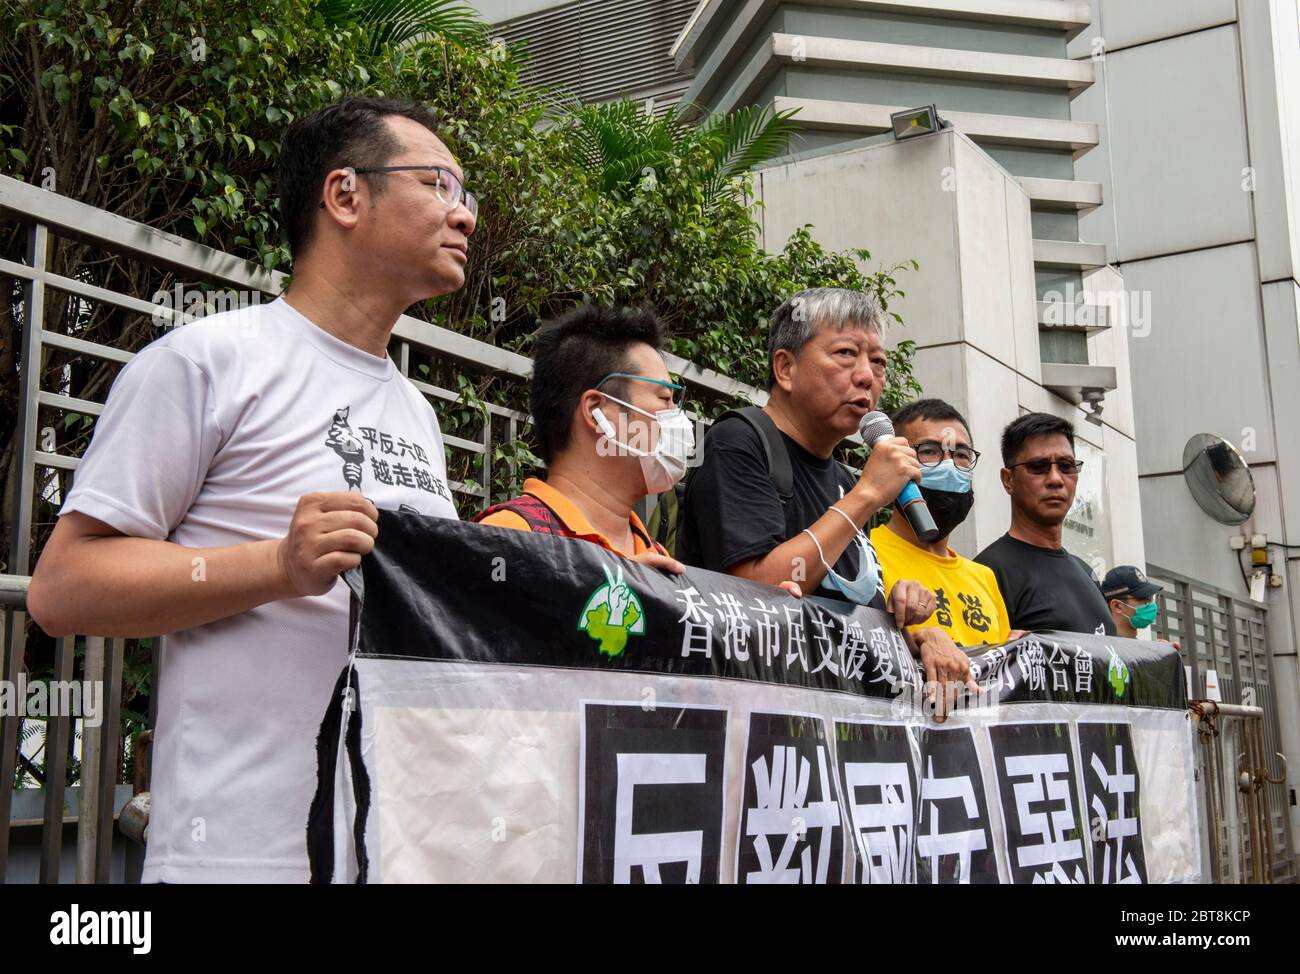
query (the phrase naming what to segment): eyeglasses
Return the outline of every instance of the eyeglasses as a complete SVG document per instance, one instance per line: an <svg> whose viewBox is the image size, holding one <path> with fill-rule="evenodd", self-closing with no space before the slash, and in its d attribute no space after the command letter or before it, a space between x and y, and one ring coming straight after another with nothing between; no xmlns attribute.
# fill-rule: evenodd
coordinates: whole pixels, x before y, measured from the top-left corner
<svg viewBox="0 0 1300 974"><path fill-rule="evenodd" d="M1077 477L1083 465L1083 461L1069 460L1058 460L1039 459L1010 465L1010 469L1023 465L1031 475L1038 477L1045 476L1054 465L1064 477Z"/></svg>
<svg viewBox="0 0 1300 974"><path fill-rule="evenodd" d="M946 456L952 458L956 467L963 469L973 469L976 465L980 456L980 452L970 447L958 446L948 450L938 441L929 440L917 443L914 448L917 454L919 463L924 467L934 467L941 463Z"/></svg>
<svg viewBox="0 0 1300 974"><path fill-rule="evenodd" d="M478 218L478 200L474 194L466 190L458 177L451 171L443 167L431 165L418 166L408 165L353 169L356 175L380 173L379 174L407 171L424 171L437 173L437 179L434 185L435 195L443 202L452 207L463 204L472 217ZM324 200L319 207L324 208Z"/></svg>
<svg viewBox="0 0 1300 974"><path fill-rule="evenodd" d="M686 399L687 388L684 384L669 381L654 379L634 374L622 372L617 372L606 375L593 387L600 391L602 385L612 379L624 379L651 383L669 388L673 393L673 408L682 408Z"/></svg>

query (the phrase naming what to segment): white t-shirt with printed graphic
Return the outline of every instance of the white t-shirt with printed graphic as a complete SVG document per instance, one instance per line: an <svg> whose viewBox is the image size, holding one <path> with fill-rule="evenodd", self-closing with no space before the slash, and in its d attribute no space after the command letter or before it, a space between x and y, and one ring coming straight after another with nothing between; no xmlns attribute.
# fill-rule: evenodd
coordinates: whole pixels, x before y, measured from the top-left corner
<svg viewBox="0 0 1300 974"><path fill-rule="evenodd" d="M214 547L284 537L300 496L308 492L357 490L382 509L412 508L424 514L454 518L439 424L430 405L387 357L380 359L333 337L278 299L270 304L208 316L149 345L123 369L112 389L62 512L79 511L131 536L171 541L187 547ZM213 623L166 636L161 664L156 734L152 762L152 800L144 882L298 882L307 880L306 820L315 785L315 740L347 652L348 588L339 580L326 595L280 601ZM195 564L196 586L207 569Z"/></svg>

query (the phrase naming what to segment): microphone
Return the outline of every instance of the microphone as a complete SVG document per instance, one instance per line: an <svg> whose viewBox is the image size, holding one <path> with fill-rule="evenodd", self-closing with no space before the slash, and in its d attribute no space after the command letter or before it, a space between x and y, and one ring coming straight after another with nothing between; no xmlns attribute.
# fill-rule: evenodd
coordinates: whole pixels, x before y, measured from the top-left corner
<svg viewBox="0 0 1300 974"><path fill-rule="evenodd" d="M914 482L909 480L897 498L897 504L906 517L916 536L922 543L928 543L939 537L939 531L925 501ZM881 439L895 435L894 427L888 415L878 410L864 415L860 423L859 432L865 444L871 447Z"/></svg>

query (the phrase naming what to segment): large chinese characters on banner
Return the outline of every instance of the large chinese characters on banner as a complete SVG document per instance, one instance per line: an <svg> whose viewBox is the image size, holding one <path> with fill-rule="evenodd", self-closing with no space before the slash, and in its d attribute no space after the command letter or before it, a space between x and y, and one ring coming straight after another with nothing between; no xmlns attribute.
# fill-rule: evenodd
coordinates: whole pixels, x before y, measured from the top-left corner
<svg viewBox="0 0 1300 974"><path fill-rule="evenodd" d="M308 819L314 878L344 882L825 883L1189 883L1201 880L1190 730L1181 665L1170 647L1093 635L1045 634L973 653L972 670L983 691L941 725L921 712L921 672L888 617L695 569L674 577L619 558L590 543L382 511L377 548L353 577L355 654L327 711L318 745L321 782Z"/></svg>

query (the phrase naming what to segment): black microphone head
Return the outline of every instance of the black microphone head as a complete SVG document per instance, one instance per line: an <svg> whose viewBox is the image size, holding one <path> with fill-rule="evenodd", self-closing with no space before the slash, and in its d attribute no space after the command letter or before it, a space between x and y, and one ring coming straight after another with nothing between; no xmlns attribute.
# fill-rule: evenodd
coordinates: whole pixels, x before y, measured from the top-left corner
<svg viewBox="0 0 1300 974"><path fill-rule="evenodd" d="M860 422L859 431L861 437L866 446L871 446L881 438L895 436L895 431L891 419L887 414L881 411L872 411L863 416Z"/></svg>

